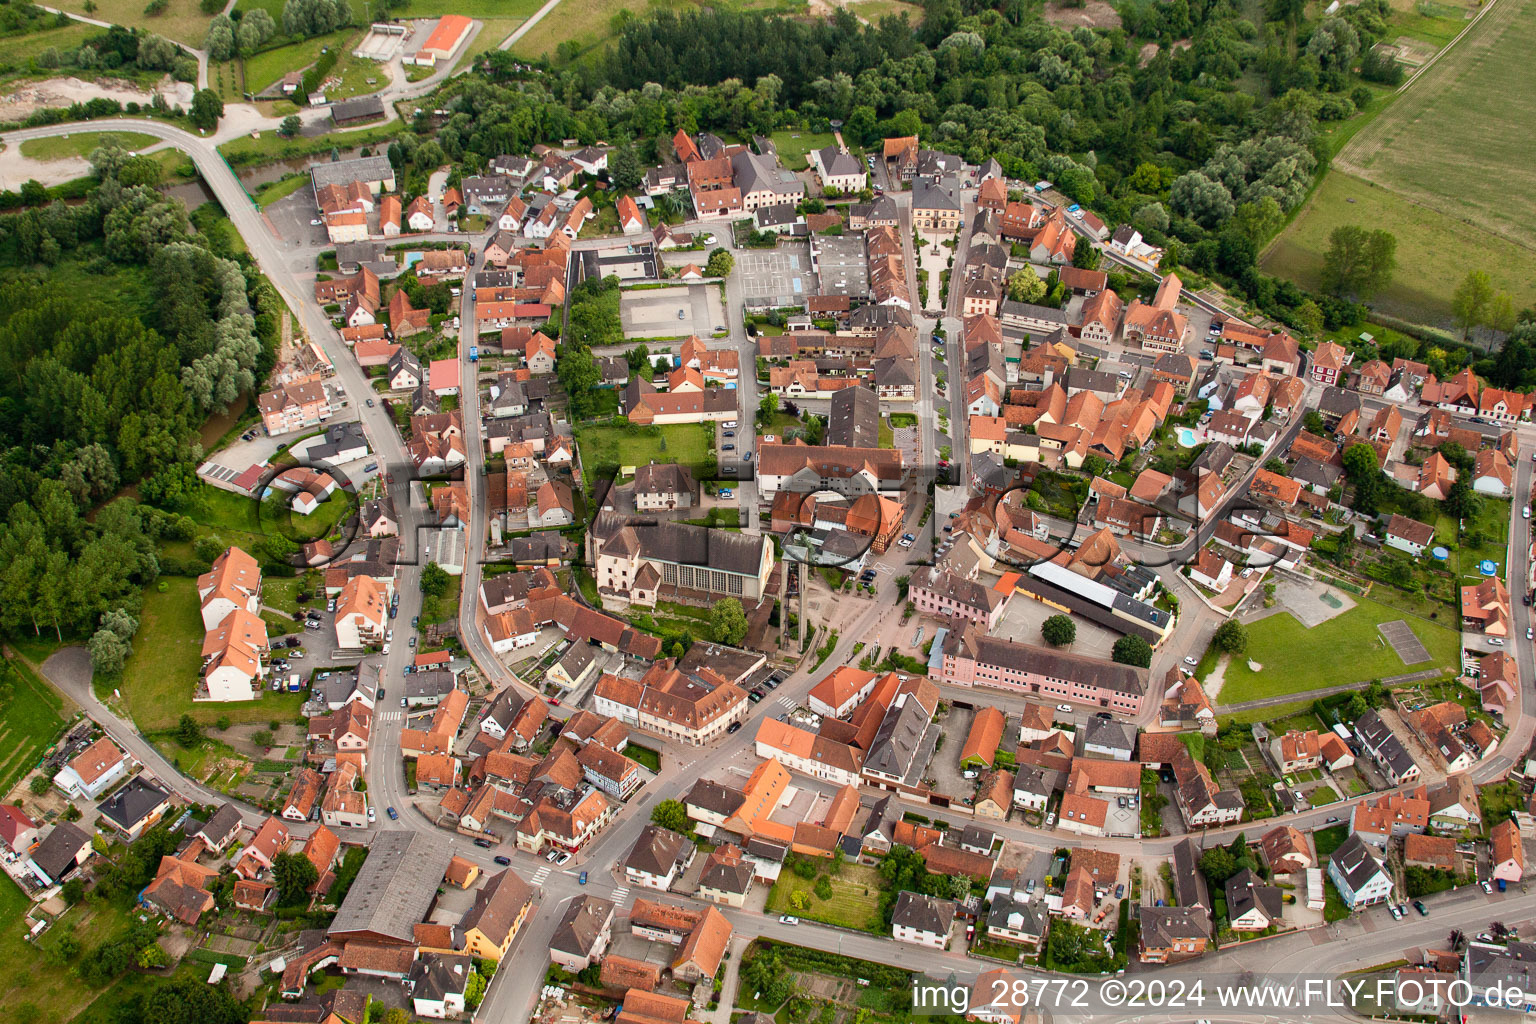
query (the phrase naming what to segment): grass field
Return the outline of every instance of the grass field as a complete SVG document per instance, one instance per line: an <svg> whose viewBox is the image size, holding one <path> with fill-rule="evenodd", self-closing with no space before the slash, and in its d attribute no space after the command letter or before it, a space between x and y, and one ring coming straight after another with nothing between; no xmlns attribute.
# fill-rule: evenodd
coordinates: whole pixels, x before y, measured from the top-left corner
<svg viewBox="0 0 1536 1024"><path fill-rule="evenodd" d="M1340 170L1330 170L1298 215L1263 255L1263 269L1309 288L1319 287L1323 256L1332 229L1345 225L1386 228L1397 237L1397 268L1390 286L1372 299L1372 305L1405 319L1442 324L1448 321L1452 294L1467 269L1475 266L1487 270L1496 288L1511 292L1517 308L1536 301L1536 252Z"/></svg>
<svg viewBox="0 0 1536 1024"><path fill-rule="evenodd" d="M348 46L358 30L349 28L278 47L258 53L244 61L246 90L257 94L279 80L288 72L305 68L319 59L322 49L328 47ZM350 58L344 57L338 61L338 69Z"/></svg>
<svg viewBox="0 0 1536 1024"><path fill-rule="evenodd" d="M497 46L527 18L521 17L503 17L482 18L483 25L479 32L460 52L454 63L454 71L469 64L482 53ZM415 68L414 71L425 71L430 69ZM534 4L532 9L537 9L538 4Z"/></svg>
<svg viewBox="0 0 1536 1024"><path fill-rule="evenodd" d="M787 869L779 877L768 897L766 911L772 914L790 914L808 919L859 930L881 933L885 931L879 905L879 896L884 884L875 870L865 866L845 863L837 875L829 877L832 888L832 899L823 901L814 894L815 881L805 879ZM808 900L806 909L796 909L791 901L794 892L803 892Z"/></svg>
<svg viewBox="0 0 1536 1024"><path fill-rule="evenodd" d="M1218 700L1225 705L1395 675L1440 666L1455 670L1459 633L1420 618L1406 617L1410 626L1431 654L1432 664L1406 667L1399 656L1379 638L1377 624L1405 618L1402 612L1368 599L1357 598L1356 607L1310 630L1285 611L1248 625L1250 641L1245 657L1229 661ZM1247 665L1249 659L1264 667L1255 673ZM1271 709L1271 716L1281 709Z"/></svg>
<svg viewBox="0 0 1536 1024"><path fill-rule="evenodd" d="M60 51L77 47L85 40L103 32L99 27L74 22L66 26L46 29L17 36L6 37L3 41L7 61L21 65L48 47L57 47Z"/></svg>
<svg viewBox="0 0 1536 1024"><path fill-rule="evenodd" d="M1498 0L1465 36L1344 146L1315 196L1266 257L1265 268L1313 285L1328 231L1345 222L1384 227L1398 235L1398 268L1394 285L1376 300L1382 308L1420 319L1444 319L1453 288L1469 267L1487 269L1498 287L1511 291L1518 308L1536 298L1536 166L1528 158L1528 126L1536 116L1536 90L1508 88L1528 75L1526 64L1536 43L1536 0ZM1393 25L1432 44L1443 43L1462 22L1436 7L1427 17L1415 9L1396 14Z"/></svg>
<svg viewBox="0 0 1536 1024"><path fill-rule="evenodd" d="M56 1022L69 1021L105 992L110 993L141 975L131 974L104 990L86 985L73 971L70 963L59 964L49 954L63 937L72 933L86 951L125 930L130 918L112 903L98 901L83 903L70 909L34 944L27 941L25 917L31 905L19 888L8 880L0 889L0 959L6 966L0 992L14 1019ZM21 1008L29 1004L39 1011L35 1016Z"/></svg>
<svg viewBox="0 0 1536 1024"><path fill-rule="evenodd" d="M369 146L392 139L401 129L401 123L397 120L390 123L343 132L334 132L309 139L285 139L273 131L264 131L259 139L252 139L249 134L244 134L218 147L220 153L233 165L268 162L319 153L328 153L334 148L345 150L355 146Z"/></svg>
<svg viewBox="0 0 1536 1024"><path fill-rule="evenodd" d="M7 793L29 771L38 764L44 752L58 737L65 725L65 715L72 712L58 694L43 683L30 668L17 658L6 664L6 678L11 687L11 696L0 709L0 795Z"/></svg>
<svg viewBox="0 0 1536 1024"><path fill-rule="evenodd" d="M86 132L72 133L68 136L56 136L27 140L20 143L20 151L22 155L34 160L55 161L76 157L85 158L108 139L114 139L124 148L132 151L157 142L153 136L135 132Z"/></svg>
<svg viewBox="0 0 1536 1024"><path fill-rule="evenodd" d="M558 9L542 20L511 48L517 56L535 58L546 55L553 57L555 49L564 41L575 41L583 55L617 36L614 16L625 10L639 17L651 10L665 8L679 10L700 6L692 0L563 0ZM803 13L806 7L804 0L727 0L712 7L739 10L770 10L786 13ZM892 3L896 0L876 0Z"/></svg>
<svg viewBox="0 0 1536 1024"><path fill-rule="evenodd" d="M843 5L858 17L872 24L878 24L884 17L898 17L904 14L914 28L922 22L924 15L923 8L916 4L902 2L902 0L857 0Z"/></svg>
<svg viewBox="0 0 1536 1024"><path fill-rule="evenodd" d="M807 155L811 150L824 148L833 145L835 141L831 132L821 134L800 130L780 130L772 133L771 138L778 153L782 164L792 170L801 170L807 166Z"/></svg>
<svg viewBox="0 0 1536 1024"><path fill-rule="evenodd" d="M495 18L525 20L538 10L545 0L409 0L403 6L392 12L396 17L419 18L440 16L444 14L460 14L476 19L491 19ZM563 5L550 15L554 16L564 9Z"/></svg>
<svg viewBox="0 0 1536 1024"><path fill-rule="evenodd" d="M199 610L195 579L167 578L146 593L140 628L134 639L134 651L123 671L120 687L127 710L141 730L147 733L171 729L185 712L205 725L227 715L233 723L266 722L272 719L292 720L302 703L303 694L266 694L262 699L235 703L194 703L192 698L201 663L201 652L204 630ZM110 696L111 681L97 680L98 696Z"/></svg>
<svg viewBox="0 0 1536 1024"><path fill-rule="evenodd" d="M623 466L639 466L653 461L676 462L692 468L698 480L713 476L713 461L708 454L713 432L709 427L696 424L679 424L650 428L631 428L607 426L578 426L575 433L592 480Z"/></svg>
<svg viewBox="0 0 1536 1024"><path fill-rule="evenodd" d="M144 29L196 48L202 48L211 16L200 12L198 0L171 0L165 13L153 16L144 14L145 5L137 0L95 0L93 12L86 12L86 0L60 0L53 6L72 13L85 14L93 18L127 27Z"/></svg>

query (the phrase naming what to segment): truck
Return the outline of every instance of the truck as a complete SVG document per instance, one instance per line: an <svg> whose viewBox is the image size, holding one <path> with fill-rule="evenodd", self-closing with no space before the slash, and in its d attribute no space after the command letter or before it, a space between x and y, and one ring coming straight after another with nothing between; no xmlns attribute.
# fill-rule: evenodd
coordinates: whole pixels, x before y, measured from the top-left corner
<svg viewBox="0 0 1536 1024"><path fill-rule="evenodd" d="M471 345L469 351L469 357L472 362L478 362L478 345Z"/></svg>
<svg viewBox="0 0 1536 1024"><path fill-rule="evenodd" d="M288 692L300 692L302 688L300 674L296 673L291 673L288 680Z"/></svg>

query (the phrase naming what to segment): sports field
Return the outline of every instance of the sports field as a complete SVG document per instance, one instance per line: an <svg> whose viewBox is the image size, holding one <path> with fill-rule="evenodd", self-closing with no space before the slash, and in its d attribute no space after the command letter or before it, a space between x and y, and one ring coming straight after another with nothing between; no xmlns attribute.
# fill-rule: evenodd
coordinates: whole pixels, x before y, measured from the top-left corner
<svg viewBox="0 0 1536 1024"><path fill-rule="evenodd" d="M1536 299L1536 163L1530 159L1530 125L1536 121L1536 90L1515 85L1529 80L1529 55L1536 50L1536 0L1495 0L1472 28L1341 149L1315 195L1263 258L1266 270L1315 286L1329 232L1344 223L1386 228L1398 236L1398 269L1392 286L1372 303L1403 317L1442 322L1448 318L1451 293L1469 268L1487 269L1498 288L1510 291L1518 308Z"/></svg>
<svg viewBox="0 0 1536 1024"><path fill-rule="evenodd" d="M1231 704L1391 676L1442 666L1454 671L1460 634L1429 620L1411 616L1367 598L1357 598L1355 607L1310 629L1284 610L1249 624L1249 646L1245 656L1229 661L1218 697L1221 704ZM1381 637L1377 625L1403 620L1430 654L1431 663L1405 667L1402 659ZM1248 666L1250 662L1263 666L1257 673Z"/></svg>

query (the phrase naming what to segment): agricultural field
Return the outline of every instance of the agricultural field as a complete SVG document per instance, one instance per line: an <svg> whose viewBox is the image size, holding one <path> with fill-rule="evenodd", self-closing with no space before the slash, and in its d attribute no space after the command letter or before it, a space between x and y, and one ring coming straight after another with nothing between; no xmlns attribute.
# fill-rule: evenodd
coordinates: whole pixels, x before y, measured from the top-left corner
<svg viewBox="0 0 1536 1024"><path fill-rule="evenodd" d="M5 794L39 762L47 748L53 744L65 726L65 716L73 712L60 695L43 683L31 669L18 658L0 665L0 679L10 693L0 705L0 794Z"/></svg>
<svg viewBox="0 0 1536 1024"><path fill-rule="evenodd" d="M1372 299L1372 305L1390 314L1413 321L1448 324L1452 294L1469 264L1469 254L1479 253L1478 266L1488 271L1495 288L1511 292L1517 308L1536 301L1536 251L1410 200L1400 194L1335 168L1328 172L1292 222L1272 244L1261 260L1264 270L1312 289L1318 287L1329 234L1336 226L1353 225L1384 228L1397 236L1397 269L1390 285Z"/></svg>
<svg viewBox="0 0 1536 1024"><path fill-rule="evenodd" d="M1536 44L1536 0L1496 0L1468 32L1392 102L1355 132L1334 158L1333 167L1299 215L1265 255L1265 269L1315 287L1329 231L1342 224L1380 225L1398 236L1398 266L1393 284L1373 301L1380 308L1411 319L1442 323L1447 319L1451 294L1466 269L1487 269L1496 287L1511 292L1517 308L1536 300L1536 167L1528 160L1528 126L1536 116L1536 91L1508 87L1526 76L1528 56ZM1403 4L1392 24L1429 51L1445 46L1465 24L1464 8L1442 3Z"/></svg>
<svg viewBox="0 0 1536 1024"><path fill-rule="evenodd" d="M1536 0L1497 0L1464 37L1341 151L1334 164L1340 169L1379 184L1411 200L1531 249L1536 249L1536 167L1531 167L1525 137L1536 112L1536 97L1531 90L1508 88L1528 75L1528 60L1536 42Z"/></svg>
<svg viewBox="0 0 1536 1024"><path fill-rule="evenodd" d="M1248 624L1249 644L1245 656L1229 660L1217 701L1221 704L1232 704L1411 672L1441 666L1453 672L1457 667L1458 632L1365 598L1354 598L1356 606L1310 629L1285 610ZM1404 618L1431 655L1431 663L1406 667L1396 652L1382 641L1376 625ZM1258 672L1249 668L1249 661L1263 666ZM1270 717L1281 709L1270 708Z"/></svg>
<svg viewBox="0 0 1536 1024"><path fill-rule="evenodd" d="M159 142L155 137L139 132L81 132L63 136L54 136L27 140L20 143L20 151L23 156L39 161L56 161L79 157L84 159L109 139L115 141L124 148L133 151Z"/></svg>
<svg viewBox="0 0 1536 1024"><path fill-rule="evenodd" d="M143 29L195 48L202 48L212 15L201 13L198 0L170 0L166 12L156 15L145 14L145 5L137 0L59 0L54 6L59 9L127 27ZM86 2L93 2L93 6L88 12Z"/></svg>

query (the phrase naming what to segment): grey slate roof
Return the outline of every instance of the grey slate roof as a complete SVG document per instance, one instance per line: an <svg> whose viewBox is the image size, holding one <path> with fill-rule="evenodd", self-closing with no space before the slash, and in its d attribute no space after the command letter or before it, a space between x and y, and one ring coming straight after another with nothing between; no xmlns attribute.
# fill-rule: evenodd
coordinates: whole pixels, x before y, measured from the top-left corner
<svg viewBox="0 0 1536 1024"><path fill-rule="evenodd" d="M571 902L550 941L550 948L573 956L584 957L591 954L605 924L610 922L616 908L614 903L589 895L584 895Z"/></svg>
<svg viewBox="0 0 1536 1024"><path fill-rule="evenodd" d="M892 917L892 926L901 926L928 933L942 935L947 934L952 925L958 909L954 902L904 890L898 896Z"/></svg>
<svg viewBox="0 0 1536 1024"><path fill-rule="evenodd" d="M100 814L126 830L131 829L157 806L169 798L170 794L167 790L141 776L136 776L96 807Z"/></svg>

